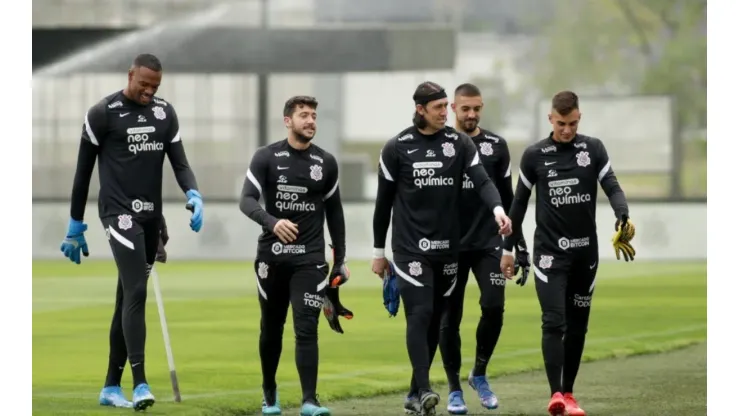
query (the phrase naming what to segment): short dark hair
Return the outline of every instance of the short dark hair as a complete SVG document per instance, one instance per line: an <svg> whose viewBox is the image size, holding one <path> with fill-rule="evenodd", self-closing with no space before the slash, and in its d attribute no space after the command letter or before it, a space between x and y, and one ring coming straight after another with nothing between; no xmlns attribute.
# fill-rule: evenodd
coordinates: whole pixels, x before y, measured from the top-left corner
<svg viewBox="0 0 740 416"><path fill-rule="evenodd" d="M467 97L474 97L481 96L481 92L479 88L473 84L469 83L464 83L460 85L455 89L455 96L459 95Z"/></svg>
<svg viewBox="0 0 740 416"><path fill-rule="evenodd" d="M135 67L145 67L153 71L158 72L162 72L162 65L159 59L154 54L139 54L134 60L133 65Z"/></svg>
<svg viewBox="0 0 740 416"><path fill-rule="evenodd" d="M579 98L574 92L570 91L561 91L554 95L552 99L552 108L560 114L560 115L565 116L569 114L573 111L579 109Z"/></svg>
<svg viewBox="0 0 740 416"><path fill-rule="evenodd" d="M311 96L293 96L287 100L284 106L283 113L285 117L291 117L295 111L299 106L307 106L315 110L318 106L318 102L316 98Z"/></svg>
<svg viewBox="0 0 740 416"><path fill-rule="evenodd" d="M444 88L438 84L430 81L425 81L418 85L415 91L413 97L416 102L417 98L425 97L444 91ZM414 110L414 114L412 119L413 123L417 128L422 129L427 126L427 121L423 117L418 111Z"/></svg>

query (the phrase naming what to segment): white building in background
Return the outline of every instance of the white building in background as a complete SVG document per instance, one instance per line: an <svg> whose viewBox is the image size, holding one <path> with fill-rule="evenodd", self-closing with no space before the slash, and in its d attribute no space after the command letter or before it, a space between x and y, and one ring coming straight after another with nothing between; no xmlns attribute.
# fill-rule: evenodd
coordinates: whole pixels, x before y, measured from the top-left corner
<svg viewBox="0 0 740 416"><path fill-rule="evenodd" d="M450 97L456 86L465 82L470 82L477 78L496 77L502 81L507 91L513 92L522 87L523 77L515 66L522 49L522 45L526 45L528 39L504 38L490 34L471 34L461 33L458 38L458 51L455 69L446 71L373 73L349 74L344 75L344 100L346 107L343 123L344 131L343 139L347 141L383 141L389 139L389 132L397 132L409 126L414 107L412 99L413 92L417 85L426 80L434 81L446 88ZM509 140L532 140L533 107L512 108L508 125L492 127ZM453 125L455 119L451 116L448 124Z"/></svg>

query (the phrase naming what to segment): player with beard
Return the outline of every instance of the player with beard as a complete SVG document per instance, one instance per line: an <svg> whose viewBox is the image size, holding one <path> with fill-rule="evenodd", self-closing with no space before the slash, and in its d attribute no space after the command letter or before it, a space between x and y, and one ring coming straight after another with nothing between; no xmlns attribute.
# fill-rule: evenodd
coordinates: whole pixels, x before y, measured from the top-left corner
<svg viewBox="0 0 740 416"><path fill-rule="evenodd" d="M442 319L440 333L440 350L449 385L448 412L452 414L466 414L468 410L464 400L460 383L461 353L460 325L463 313L464 298L469 272L473 270L480 292L479 302L481 313L476 333L476 353L474 365L468 376L468 383L477 392L481 405L488 409L497 409L499 400L491 389L486 376L487 365L497 344L503 323L506 280L500 270L501 248L502 244L497 225L473 186L473 182L465 175L460 206L461 243L458 259L457 284L449 298ZM477 148L482 165L500 193L504 208L508 211L513 199L509 149L506 140L494 133L479 127L480 115L484 105L480 90L475 85L467 83L456 87L452 108L456 116L456 129L469 135ZM523 284L529 271L529 259L523 238L517 246L517 259L523 271L522 278L517 282Z"/></svg>
<svg viewBox="0 0 740 416"><path fill-rule="evenodd" d="M349 279L348 271L344 265L346 252L344 215L340 197L338 164L333 155L311 142L315 135L318 102L314 97L296 96L286 101L284 108L284 123L289 132L286 139L260 148L254 155L246 174L240 204L241 211L264 229L258 239L257 255L254 264L261 315L259 347L263 379L263 402L262 411L264 415L280 415L281 411L277 390L276 373L280 361L284 328L289 305L291 306L295 336L295 360L303 393L301 416L329 415L331 410L320 405L316 393L318 366L318 322L327 291L338 290L337 286ZM334 251L334 263L331 271L332 285L327 281L328 265L325 259L324 217L327 223ZM265 209L259 204L260 197L264 199Z"/></svg>
<svg viewBox="0 0 740 416"><path fill-rule="evenodd" d="M499 193L482 165L475 145L469 136L446 125L448 102L446 91L438 84L427 81L418 86L413 96L415 104L413 124L386 142L381 152L378 173L378 187L373 221L374 245L372 272L382 277L389 268L384 248L392 214L392 230L393 270L401 278L396 280L405 312L407 349L413 372L409 393L404 404L405 411L433 415L440 398L430 387L429 372L439 341L441 317L446 300L457 285L458 252L461 234L458 219L461 213L460 201L465 173L470 179L488 214L499 226L494 232L509 233L509 224Z"/></svg>

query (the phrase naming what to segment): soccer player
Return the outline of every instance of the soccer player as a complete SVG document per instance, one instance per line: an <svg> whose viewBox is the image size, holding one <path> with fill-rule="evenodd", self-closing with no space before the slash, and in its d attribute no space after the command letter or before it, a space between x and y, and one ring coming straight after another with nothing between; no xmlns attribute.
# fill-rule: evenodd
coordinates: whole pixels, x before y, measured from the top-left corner
<svg viewBox="0 0 740 416"><path fill-rule="evenodd" d="M288 130L287 138L261 148L254 154L246 175L240 205L241 211L264 229L258 240L258 249L254 265L261 315L259 348L263 375L263 400L262 411L264 415L278 415L281 411L275 376L281 356L283 333L289 305L292 309L295 338L295 360L303 393L301 416L330 415L330 410L320 405L316 393L319 354L318 349L318 323L328 283L327 276L329 270L325 257L324 222L325 216L334 251L334 262L331 277L347 274L344 265L346 252L344 215L339 190L338 162L333 155L312 143L317 127L317 99L306 96L295 96L286 101L283 111L285 125ZM264 198L265 209L259 203L260 197Z"/></svg>
<svg viewBox="0 0 740 416"><path fill-rule="evenodd" d="M80 252L87 257L89 253L84 234L88 227L83 221L91 176L95 163L99 161L100 188L98 202L99 216L109 241L118 272L115 308L110 331L110 348L108 374L98 400L102 406L131 407L141 410L153 405L155 401L145 375L145 346L146 336L145 313L148 278L158 250L162 217L162 177L165 154L169 159L179 185L193 209L189 226L197 233L203 224L203 205L194 174L189 165L181 139L177 114L172 104L155 95L162 81L162 66L158 58L148 53L136 57L128 73L128 84L123 90L112 93L90 107L85 116L71 198L71 210L68 230L60 250L73 262L80 264ZM125 399L120 384L127 358L133 375L133 403Z"/></svg>
<svg viewBox="0 0 740 416"><path fill-rule="evenodd" d="M503 323L506 280L500 270L501 247L502 243L496 224L475 190L472 182L465 174L460 209L462 234L458 263L457 282L443 313L439 346L449 386L448 404L447 409L450 414L466 414L468 410L464 400L460 383L461 355L460 325L462 317L465 292L469 272L473 270L480 292L480 302L481 314L476 333L476 350L475 363L468 377L468 383L477 392L482 406L488 409L497 409L499 400L491 389L486 376L486 369L499 338ZM480 155L480 162L500 193L504 208L508 211L513 199L509 149L506 140L494 133L479 127L480 118L483 102L480 90L474 85L466 83L457 87L452 105L456 118L456 129L470 136ZM517 259L524 273L528 273L529 261L523 238L517 246Z"/></svg>
<svg viewBox="0 0 740 416"><path fill-rule="evenodd" d="M551 415L581 416L586 414L572 394L584 347L599 260L595 216L598 185L604 190L616 217L617 237L614 241L616 250L626 247L631 260L635 255L629 241L634 235L634 226L629 218L629 211L625 196L612 169L607 151L600 139L576 133L581 116L578 96L570 91L561 91L553 97L549 119L552 125L552 133L548 137L528 147L521 158L520 172L513 204L510 211L514 232L512 238L505 238L501 269L509 279L514 271L512 247L521 232L521 226L533 186L537 187L533 262L536 290L542 313L542 351L551 394L548 410Z"/></svg>
<svg viewBox="0 0 740 416"><path fill-rule="evenodd" d="M413 96L415 107L412 126L404 130L385 144L380 155L377 196L373 220L374 244L372 271L382 278L389 265L385 253L386 236L393 212L392 245L395 272L400 277L398 285L405 312L407 349L413 370L412 384L404 406L407 412L434 414L440 396L430 389L429 370L438 343L439 327L444 299L452 293L457 283L457 259L460 236L459 209L464 173L473 182L490 215L495 217L501 233L510 234L510 222L505 213L499 193L486 173L475 145L469 136L445 125L447 118L448 99L445 90L436 83L426 81L418 86Z"/></svg>

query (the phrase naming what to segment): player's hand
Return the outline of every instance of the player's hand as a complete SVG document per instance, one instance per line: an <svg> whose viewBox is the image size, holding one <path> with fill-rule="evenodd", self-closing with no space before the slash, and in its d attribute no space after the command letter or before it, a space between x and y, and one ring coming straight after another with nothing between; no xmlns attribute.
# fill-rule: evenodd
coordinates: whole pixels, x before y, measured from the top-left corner
<svg viewBox="0 0 740 416"><path fill-rule="evenodd" d="M636 253L635 248L631 245L631 241L634 237L635 233L635 227L634 225L627 215L623 215L615 222L615 228L616 232L612 240L613 245L617 259L620 260L623 255L625 262L633 261Z"/></svg>
<svg viewBox="0 0 740 416"><path fill-rule="evenodd" d="M502 253L500 264L501 271L506 279L511 279L515 274L515 261L513 253L509 254L505 253Z"/></svg>
<svg viewBox="0 0 740 416"><path fill-rule="evenodd" d="M165 247L169 240L169 236L167 227L166 222L164 216L162 216L162 218L160 226L160 239Z"/></svg>
<svg viewBox="0 0 740 416"><path fill-rule="evenodd" d="M531 264L528 252L526 246L522 238L522 242L516 245L516 250L514 266L514 274L515 276L519 274L519 270L523 271L520 276L515 283L521 286L525 285L528 278L530 272Z"/></svg>
<svg viewBox="0 0 740 416"><path fill-rule="evenodd" d="M298 231L298 226L290 221L285 219L280 219L276 224L273 229L273 233L285 244L293 242L297 239Z"/></svg>
<svg viewBox="0 0 740 416"><path fill-rule="evenodd" d="M374 274L378 275L380 279L384 278L385 274L389 267L389 263L386 257L372 259L371 269Z"/></svg>
<svg viewBox="0 0 740 416"><path fill-rule="evenodd" d="M511 235L512 231L512 224L510 218L504 213L500 212L498 213L494 213L495 219L499 227L499 234L505 236Z"/></svg>
<svg viewBox="0 0 740 416"><path fill-rule="evenodd" d="M341 334L344 333L339 320L339 315L349 320L353 318L353 312L342 305L339 299L339 287L327 287L324 298L323 307L323 312L332 330Z"/></svg>
<svg viewBox="0 0 740 416"><path fill-rule="evenodd" d="M160 239L155 257L155 262L157 262L166 263L167 259L167 253L164 247L164 243L162 239Z"/></svg>
<svg viewBox="0 0 740 416"><path fill-rule="evenodd" d="M192 211L191 219L190 224L191 229L196 232L200 231L203 224L203 204L202 197L197 190L190 190L186 192L186 196L188 200L186 204L186 208Z"/></svg>
<svg viewBox="0 0 740 416"><path fill-rule="evenodd" d="M332 250L333 264L329 277L329 282L331 287L338 287L347 282L350 276L350 272L343 258L339 263L336 257L335 251L333 245L330 244L331 250Z"/></svg>
<svg viewBox="0 0 740 416"><path fill-rule="evenodd" d="M84 234L88 226L81 221L70 219L66 236L61 244L60 249L64 254L71 261L77 264L81 263L80 251L86 258L90 255Z"/></svg>
<svg viewBox="0 0 740 416"><path fill-rule="evenodd" d="M166 263L167 259L167 255L165 247L169 239L168 231L164 217L163 216L160 225L160 232L157 251L155 257L155 262Z"/></svg>
<svg viewBox="0 0 740 416"><path fill-rule="evenodd" d="M616 220L615 226L615 230L617 233L616 237L622 241L626 242L630 242L634 238L636 229L633 223L627 215L623 215Z"/></svg>

